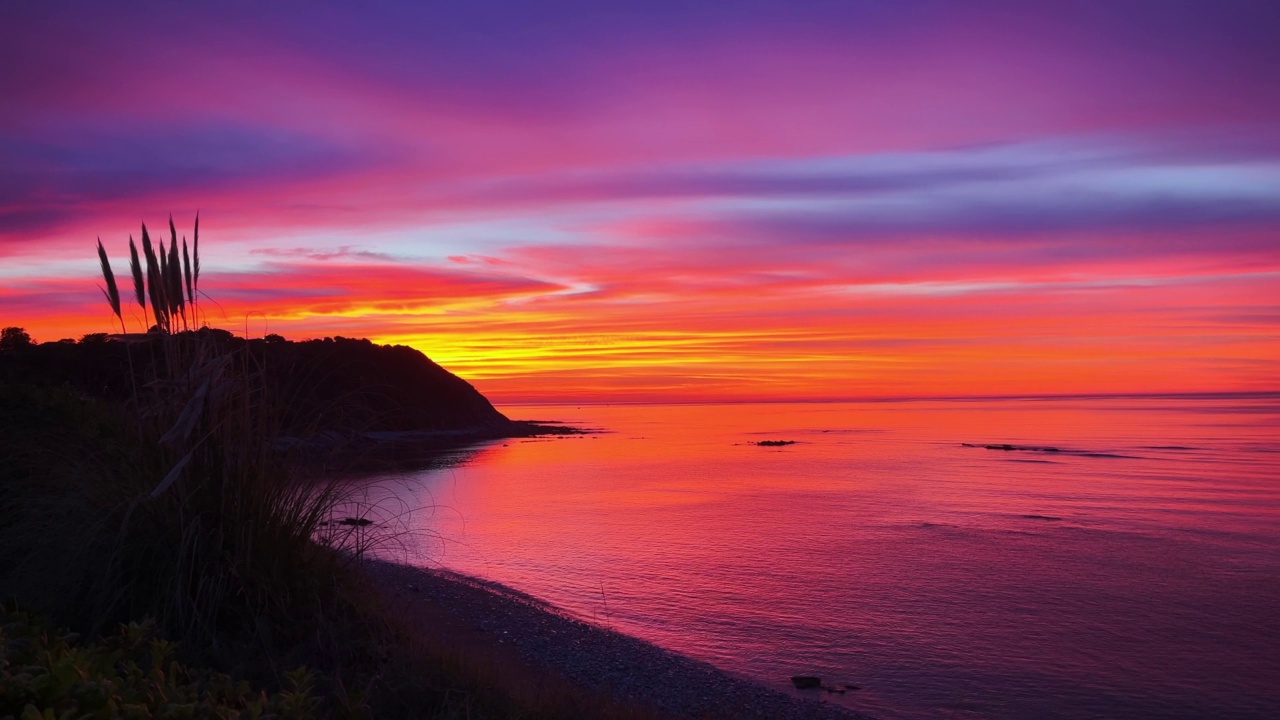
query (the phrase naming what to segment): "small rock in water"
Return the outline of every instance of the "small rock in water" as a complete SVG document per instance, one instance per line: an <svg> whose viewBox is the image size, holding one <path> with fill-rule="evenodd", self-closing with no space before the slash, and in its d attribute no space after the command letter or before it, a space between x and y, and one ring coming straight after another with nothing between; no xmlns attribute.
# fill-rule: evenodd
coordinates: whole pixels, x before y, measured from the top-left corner
<svg viewBox="0 0 1280 720"><path fill-rule="evenodd" d="M754 443L755 445L763 447L773 447L790 445L796 443L796 441L790 440L765 440Z"/></svg>
<svg viewBox="0 0 1280 720"><path fill-rule="evenodd" d="M1051 446L1027 446L1008 444L987 444L961 443L962 447L981 448L990 450L1011 451L1041 452L1056 453L1061 452L1060 448Z"/></svg>
<svg viewBox="0 0 1280 720"><path fill-rule="evenodd" d="M373 524L371 520L364 518L347 517L337 522L339 525L352 526L365 527Z"/></svg>
<svg viewBox="0 0 1280 720"><path fill-rule="evenodd" d="M790 679L796 689L812 689L821 687L821 678L814 676L794 676Z"/></svg>

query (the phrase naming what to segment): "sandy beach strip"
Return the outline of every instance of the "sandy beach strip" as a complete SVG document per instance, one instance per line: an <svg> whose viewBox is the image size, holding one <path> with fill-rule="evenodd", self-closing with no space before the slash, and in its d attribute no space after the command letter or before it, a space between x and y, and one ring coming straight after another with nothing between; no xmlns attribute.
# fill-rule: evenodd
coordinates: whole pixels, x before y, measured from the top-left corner
<svg viewBox="0 0 1280 720"><path fill-rule="evenodd" d="M578 686L654 712L658 717L685 718L741 718L745 720L848 720L866 717L825 701L818 695L813 699L799 698L728 674L709 665L671 652L644 641L578 620L542 601L500 585L451 572L378 561L367 561L364 568L393 611L417 631L440 634L453 642L488 645L490 650L506 654L515 665L528 668L531 674L553 673Z"/></svg>

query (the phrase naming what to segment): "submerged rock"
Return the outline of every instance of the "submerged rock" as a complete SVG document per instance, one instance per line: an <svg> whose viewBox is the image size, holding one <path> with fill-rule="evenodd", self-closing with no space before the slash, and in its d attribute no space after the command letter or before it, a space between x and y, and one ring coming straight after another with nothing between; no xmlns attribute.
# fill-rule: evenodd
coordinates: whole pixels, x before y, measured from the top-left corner
<svg viewBox="0 0 1280 720"><path fill-rule="evenodd" d="M800 675L796 676L792 676L791 681L796 689L802 690L820 688L822 685L820 677L814 676L807 676Z"/></svg>
<svg viewBox="0 0 1280 720"><path fill-rule="evenodd" d="M1049 452L1053 453L1060 452L1059 448L1051 446L1030 446L1007 444L990 444L962 443L962 447L981 448L990 450L1011 451L1040 452Z"/></svg>

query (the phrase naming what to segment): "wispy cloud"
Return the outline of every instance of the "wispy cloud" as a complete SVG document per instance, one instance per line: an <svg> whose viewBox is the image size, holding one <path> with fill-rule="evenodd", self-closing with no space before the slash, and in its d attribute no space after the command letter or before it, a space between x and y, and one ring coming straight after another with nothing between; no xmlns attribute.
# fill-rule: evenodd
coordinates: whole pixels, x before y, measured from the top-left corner
<svg viewBox="0 0 1280 720"><path fill-rule="evenodd" d="M391 254L362 249L352 246L340 246L332 249L300 248L275 248L271 247L250 249L249 254L277 258L313 260L323 262L338 260L371 261L390 261L395 259Z"/></svg>

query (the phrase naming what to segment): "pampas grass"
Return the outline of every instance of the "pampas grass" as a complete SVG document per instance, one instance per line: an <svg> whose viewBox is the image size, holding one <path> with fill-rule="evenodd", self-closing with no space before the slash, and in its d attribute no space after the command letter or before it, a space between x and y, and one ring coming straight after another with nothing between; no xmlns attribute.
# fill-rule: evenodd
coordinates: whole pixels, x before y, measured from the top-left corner
<svg viewBox="0 0 1280 720"><path fill-rule="evenodd" d="M212 332L189 332L194 323L199 269L198 217L192 253L184 240L180 257L175 223L169 218L170 242L153 245L147 225L141 225L142 255L130 237L130 266L136 298L144 313L149 299L157 332L149 344L152 352L160 351L147 378L136 378L128 425L136 425L136 434L106 468L115 478L92 490L118 522L107 561L98 568L92 615L102 621L146 615L200 647L215 647L231 638L271 645L292 616L307 618L306 604L323 603L326 572L317 570L362 555L361 540L328 534L323 544L315 543L342 497L335 480L303 482L290 458L273 448L285 414L274 387L268 386L264 360L248 343L229 348ZM97 248L106 284L105 296L124 328L117 283L100 239ZM269 637L260 634L265 627L277 628Z"/></svg>
<svg viewBox="0 0 1280 720"><path fill-rule="evenodd" d="M167 249L163 239L158 244L158 251L153 245L146 224L142 224L142 258L131 234L129 238L130 266L136 300L143 313L144 331L148 329L147 305L149 301L156 323L150 328L165 334L194 329L198 323L197 304L198 282L200 269L197 215L195 230L195 241L190 253L184 236L180 255L176 227L171 216L169 220L170 240ZM106 287L103 292L115 315L120 319L122 333L126 332L121 310L119 291L105 250L99 238L97 247Z"/></svg>

